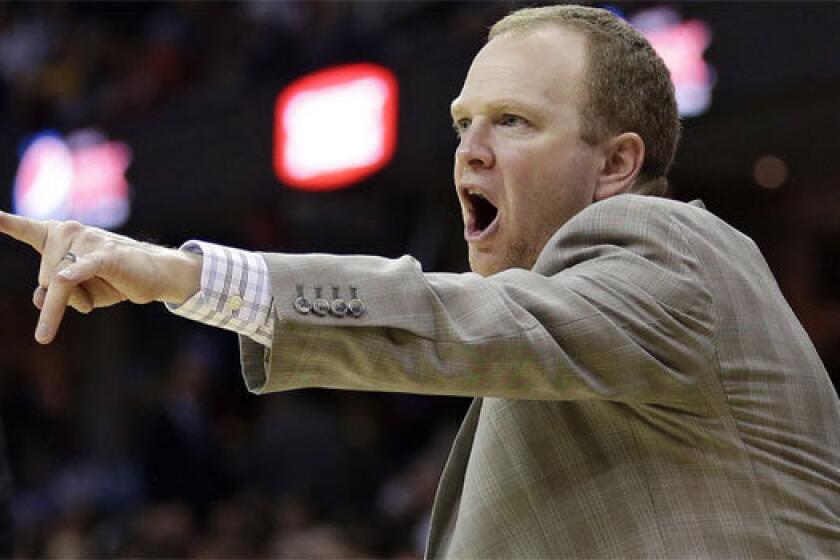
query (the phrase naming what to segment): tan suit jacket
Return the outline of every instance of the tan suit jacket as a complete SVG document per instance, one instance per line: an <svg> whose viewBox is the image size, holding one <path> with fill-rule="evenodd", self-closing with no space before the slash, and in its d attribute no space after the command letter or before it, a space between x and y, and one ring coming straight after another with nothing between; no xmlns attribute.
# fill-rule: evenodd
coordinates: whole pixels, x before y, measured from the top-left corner
<svg viewBox="0 0 840 560"><path fill-rule="evenodd" d="M241 339L244 375L249 389L260 392L316 387L475 396L448 461L437 494L427 552L428 557L487 558L698 558L773 557L840 558L840 404L827 374L808 337L786 303L755 243L694 203L690 205L652 197L622 195L592 205L555 232L532 270L512 269L484 278L474 274L429 274L410 256L394 260L366 256L266 255L279 315L271 350ZM310 300L317 285L329 296L333 285L347 299L351 285L367 309L361 317L303 314L294 307L299 287Z"/></svg>

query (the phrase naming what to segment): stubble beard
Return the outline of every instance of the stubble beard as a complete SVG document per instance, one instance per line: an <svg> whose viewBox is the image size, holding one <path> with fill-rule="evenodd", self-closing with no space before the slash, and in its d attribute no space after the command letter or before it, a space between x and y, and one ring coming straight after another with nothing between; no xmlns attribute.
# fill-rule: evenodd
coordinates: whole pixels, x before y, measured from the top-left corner
<svg viewBox="0 0 840 560"><path fill-rule="evenodd" d="M514 268L518 268L529 270L534 266L539 255L539 253L534 243L530 243L525 240L516 240L507 246L503 254L483 268L473 257L472 252L470 252L470 266L472 271L484 277Z"/></svg>

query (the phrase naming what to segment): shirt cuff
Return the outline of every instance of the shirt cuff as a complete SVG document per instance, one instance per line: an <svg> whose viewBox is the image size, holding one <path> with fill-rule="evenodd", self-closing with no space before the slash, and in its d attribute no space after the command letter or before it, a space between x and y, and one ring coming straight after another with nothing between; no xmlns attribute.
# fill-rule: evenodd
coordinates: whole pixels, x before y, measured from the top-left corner
<svg viewBox="0 0 840 560"><path fill-rule="evenodd" d="M203 260L200 291L181 305L167 303L166 307L177 315L209 325L234 331L270 348L274 328L273 301L269 276L265 261L259 254L200 241L188 241L179 249L203 255Z"/></svg>

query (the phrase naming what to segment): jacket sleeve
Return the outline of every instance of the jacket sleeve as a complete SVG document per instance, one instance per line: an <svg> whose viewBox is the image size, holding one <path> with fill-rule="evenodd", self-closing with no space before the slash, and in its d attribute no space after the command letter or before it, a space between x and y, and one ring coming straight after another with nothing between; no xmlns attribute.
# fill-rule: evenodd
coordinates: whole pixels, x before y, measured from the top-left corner
<svg viewBox="0 0 840 560"><path fill-rule="evenodd" d="M280 320L276 322L271 349L240 338L244 376L249 389L257 393L314 387L468 396L493 396L513 399L576 400L592 399L679 404L696 402L713 367L713 298L702 278L701 267L679 224L667 211L675 202L650 203L643 197L624 195L593 205L568 222L552 237L532 270L512 269L485 278L474 274L424 273L416 260L408 256L393 260L367 256L265 254ZM293 305L301 292L311 299L316 286L329 298L334 287L347 299L351 286L367 308L362 317L300 314Z"/></svg>

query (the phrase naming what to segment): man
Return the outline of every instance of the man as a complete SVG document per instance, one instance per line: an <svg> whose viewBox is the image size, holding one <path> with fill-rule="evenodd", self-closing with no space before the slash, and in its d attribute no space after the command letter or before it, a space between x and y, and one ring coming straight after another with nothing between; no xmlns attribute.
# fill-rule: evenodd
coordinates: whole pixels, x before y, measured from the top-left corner
<svg viewBox="0 0 840 560"><path fill-rule="evenodd" d="M451 112L459 137L454 174L473 274L424 274L415 260L355 256L251 254L194 242L178 253L75 224L48 224L3 214L0 229L34 246L43 256L35 302L42 310L35 338L46 344L53 339L67 303L82 311L123 301L167 301L176 312L240 332L244 377L250 390L264 392L312 386L476 396L457 437L438 490L427 551L429 557L840 557L840 405L824 368L753 243L695 203L685 204L643 194L661 194L674 153L679 128L668 71L642 36L604 10L565 6L522 10L498 22L473 63Z"/></svg>

